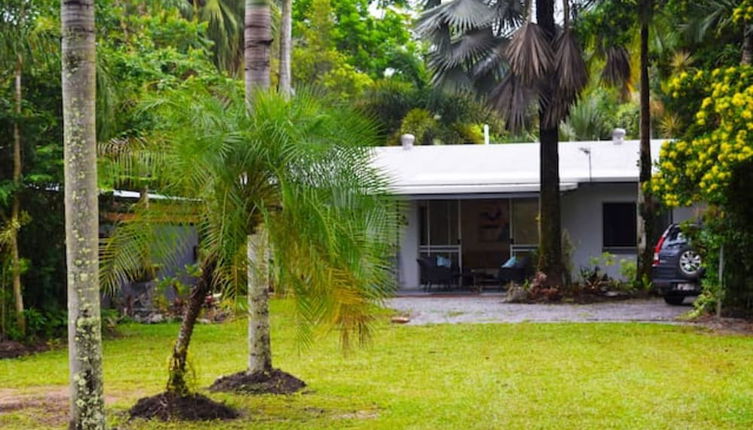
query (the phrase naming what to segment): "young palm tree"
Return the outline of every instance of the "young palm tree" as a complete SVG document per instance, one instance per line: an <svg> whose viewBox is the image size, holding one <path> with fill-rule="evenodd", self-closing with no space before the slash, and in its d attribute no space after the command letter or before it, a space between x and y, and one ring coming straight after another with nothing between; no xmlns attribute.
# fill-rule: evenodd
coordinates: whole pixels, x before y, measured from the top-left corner
<svg viewBox="0 0 753 430"><path fill-rule="evenodd" d="M102 381L102 363L98 260L98 204L95 113L95 32L93 0L69 0L61 3L63 123L64 129L66 241L68 292L68 331L70 382L71 429L101 429L105 427Z"/></svg>
<svg viewBox="0 0 753 430"><path fill-rule="evenodd" d="M433 44L429 62L433 72L434 85L455 90L474 91L503 113L509 128L522 128L532 103L537 105L540 139L540 236L538 270L546 274L547 284L560 287L564 280L564 266L562 262L558 154L558 124L565 118L587 81L587 71L580 46L570 26L571 15L568 0L563 1L563 29L558 34L555 19L553 0L538 0L534 1L508 0L453 0L440 4L432 2L433 7L425 12L418 21L417 30Z"/></svg>
<svg viewBox="0 0 753 430"><path fill-rule="evenodd" d="M236 274L239 264L248 266L250 280L263 287L249 292L266 291L265 273L274 273L279 290L295 298L304 339L310 339L309 327L322 324L340 328L343 342L347 344L354 333L363 339L368 333L373 305L392 290L389 260L397 227L395 206L385 192L385 184L379 173L370 168L367 150L359 145L375 142L373 126L345 108L328 108L313 96L301 95L291 99L259 91L250 102L254 115L249 115L246 103L232 91L238 87L208 90L197 85L152 105L165 129L141 148L135 156L150 162L160 183L153 186L162 193L181 198L139 209L137 217L118 229L103 251L103 267L108 285L117 285L119 280L138 276L148 244L155 240L163 245L150 247L150 252L165 255L175 242L156 233L156 220L169 213L174 222L193 222L199 231L203 273L191 295L174 351L167 390L174 395L189 395L185 379L187 349L203 298L212 286L239 287ZM262 230L267 234L273 268L267 272L265 257L244 261L237 256L247 250L248 237ZM115 157L115 165L132 165L133 151ZM190 215L177 217L176 212Z"/></svg>

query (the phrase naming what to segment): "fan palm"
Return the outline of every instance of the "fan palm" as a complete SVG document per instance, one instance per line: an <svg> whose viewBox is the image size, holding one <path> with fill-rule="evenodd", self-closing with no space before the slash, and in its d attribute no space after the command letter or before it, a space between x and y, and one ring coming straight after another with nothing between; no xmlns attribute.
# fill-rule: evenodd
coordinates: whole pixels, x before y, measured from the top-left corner
<svg viewBox="0 0 753 430"><path fill-rule="evenodd" d="M541 191L540 196L540 222L541 228L538 269L547 275L547 282L554 286L562 285L564 269L561 259L561 230L559 202L558 125L565 118L587 81L587 71L579 43L570 27L570 12L568 0L563 1L564 22L561 31L555 25L554 0L535 0L535 23L533 1L509 0L452 0L428 9L417 22L417 31L431 42L430 64L435 85L455 90L472 91L487 97L489 103L504 114L508 127L518 129L522 127L533 105L537 105L539 122Z"/></svg>
<svg viewBox="0 0 753 430"><path fill-rule="evenodd" d="M176 198L140 207L136 216L116 230L103 249L104 281L114 287L123 279L138 277L146 251L166 256L177 239L157 235L157 220L167 217L176 223L191 223L199 229L202 275L193 291L173 353L167 392L184 395L189 392L184 379L187 351L193 327L204 297L213 285L239 291L241 281L233 274L247 263L250 281L263 286L249 291L266 291L266 273L273 273L279 289L296 300L303 341L311 339L311 326L322 325L339 328L345 346L355 336L360 339L368 337L373 305L390 292L393 285L389 260L392 254L396 229L396 210L380 174L369 166L368 150L362 146L376 143L373 126L346 108L325 106L316 96L303 94L290 99L260 91L250 101L253 116L235 86L210 91L196 85L150 105L165 127L145 143L135 146L135 150L111 152L110 163L120 167L120 173L147 165L153 173L155 189ZM246 249L248 236L263 231L268 237L272 269L266 271L267 258L239 259ZM265 254L254 247L250 247L249 254Z"/></svg>

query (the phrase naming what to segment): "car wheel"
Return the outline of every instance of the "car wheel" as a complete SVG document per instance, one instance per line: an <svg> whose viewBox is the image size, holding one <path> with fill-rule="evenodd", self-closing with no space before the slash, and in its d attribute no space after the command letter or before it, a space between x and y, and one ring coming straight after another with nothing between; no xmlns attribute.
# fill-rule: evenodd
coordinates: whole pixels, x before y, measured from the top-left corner
<svg viewBox="0 0 753 430"><path fill-rule="evenodd" d="M672 305L682 305L684 301L685 297L684 296L672 295L666 295L668 296L664 296L664 299L667 304Z"/></svg>
<svg viewBox="0 0 753 430"><path fill-rule="evenodd" d="M685 279L694 280L698 278L702 271L702 263L701 256L696 252L689 248L685 248L680 254L678 261L678 266L679 272Z"/></svg>

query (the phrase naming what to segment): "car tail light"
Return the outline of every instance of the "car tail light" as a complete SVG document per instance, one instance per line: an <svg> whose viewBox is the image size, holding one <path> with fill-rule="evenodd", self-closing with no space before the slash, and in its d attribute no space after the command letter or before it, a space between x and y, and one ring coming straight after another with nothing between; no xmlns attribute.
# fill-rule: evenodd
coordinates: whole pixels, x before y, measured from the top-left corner
<svg viewBox="0 0 753 430"><path fill-rule="evenodd" d="M657 266L659 265L660 261L659 254L664 243L666 239L668 229L662 235L659 239L654 249L654 253L652 266L656 267Z"/></svg>

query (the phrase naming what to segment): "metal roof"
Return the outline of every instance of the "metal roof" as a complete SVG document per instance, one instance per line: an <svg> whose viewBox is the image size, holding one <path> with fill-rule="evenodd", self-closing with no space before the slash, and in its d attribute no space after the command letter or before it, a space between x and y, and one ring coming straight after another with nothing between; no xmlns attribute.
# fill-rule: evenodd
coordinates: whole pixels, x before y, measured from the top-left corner
<svg viewBox="0 0 753 430"><path fill-rule="evenodd" d="M474 194L496 194L535 193L539 192L539 143L512 143L510 144L415 146L407 150L400 146L373 148L373 164L383 170L391 180L394 192L401 195ZM559 143L561 190L572 190L582 183L638 182L639 140L627 140L618 144L611 141L576 141ZM663 140L652 140L652 158L656 162Z"/></svg>

